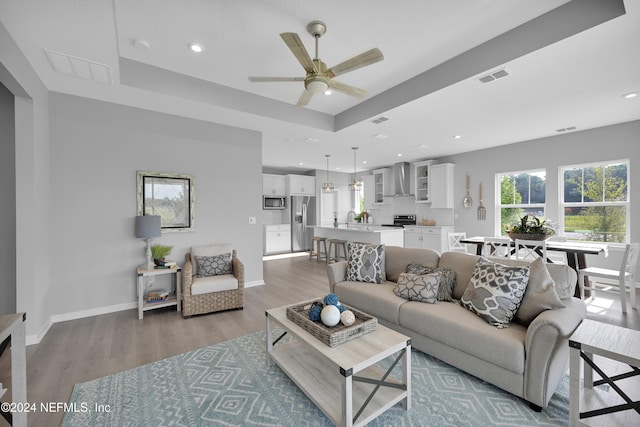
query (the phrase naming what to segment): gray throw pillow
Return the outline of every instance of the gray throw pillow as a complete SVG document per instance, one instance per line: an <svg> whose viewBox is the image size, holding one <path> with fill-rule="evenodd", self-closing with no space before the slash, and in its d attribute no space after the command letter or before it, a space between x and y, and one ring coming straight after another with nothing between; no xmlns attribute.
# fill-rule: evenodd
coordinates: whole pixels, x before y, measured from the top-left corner
<svg viewBox="0 0 640 427"><path fill-rule="evenodd" d="M441 279L438 291L437 299L440 301L453 301L452 294L454 287L455 289L457 277L456 272L450 269L436 267L426 266L416 263L411 263L406 267L406 272L417 275L424 275L438 272L441 273Z"/></svg>
<svg viewBox="0 0 640 427"><path fill-rule="evenodd" d="M384 244L378 245L348 242L348 254L347 280L380 284L384 282L383 270L384 254Z"/></svg>
<svg viewBox="0 0 640 427"><path fill-rule="evenodd" d="M520 306L515 316L515 320L519 323L528 326L542 311L561 308L565 307L555 289L555 283L548 271L545 263L542 258L538 258L529 265L530 275L526 290Z"/></svg>
<svg viewBox="0 0 640 427"><path fill-rule="evenodd" d="M396 295L410 301L416 301L434 304L438 302L437 297L438 290L441 279L442 273L435 273L424 275L418 275L407 273L400 273L397 283L393 290Z"/></svg>
<svg viewBox="0 0 640 427"><path fill-rule="evenodd" d="M231 252L214 256L196 256L196 277L206 277L229 274L233 274L233 271L231 259Z"/></svg>
<svg viewBox="0 0 640 427"><path fill-rule="evenodd" d="M490 324L499 328L504 328L508 327L519 307L529 280L529 268L507 266L489 261L481 257L477 262L471 279L460 301L461 305L481 317Z"/></svg>

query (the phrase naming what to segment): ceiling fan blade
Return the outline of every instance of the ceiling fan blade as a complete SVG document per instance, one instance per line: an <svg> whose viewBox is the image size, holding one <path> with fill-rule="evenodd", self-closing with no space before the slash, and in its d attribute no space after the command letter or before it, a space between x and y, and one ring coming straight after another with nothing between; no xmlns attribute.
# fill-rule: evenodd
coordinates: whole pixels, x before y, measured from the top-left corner
<svg viewBox="0 0 640 427"><path fill-rule="evenodd" d="M293 82L304 81L304 77L248 77L249 81L254 82Z"/></svg>
<svg viewBox="0 0 640 427"><path fill-rule="evenodd" d="M337 76L354 70L380 61L384 59L382 52L377 47L372 49L338 64L326 71L331 76Z"/></svg>
<svg viewBox="0 0 640 427"><path fill-rule="evenodd" d="M304 45L299 37L296 33L281 33L280 35L281 37L306 71L309 73L313 72L315 68L314 64L309 54Z"/></svg>
<svg viewBox="0 0 640 427"><path fill-rule="evenodd" d="M305 106L308 104L314 93L310 91L305 89L305 90L300 97L296 105L299 106Z"/></svg>
<svg viewBox="0 0 640 427"><path fill-rule="evenodd" d="M334 80L329 80L329 87L337 91L360 99L365 99L368 95L368 91L364 89L357 88Z"/></svg>

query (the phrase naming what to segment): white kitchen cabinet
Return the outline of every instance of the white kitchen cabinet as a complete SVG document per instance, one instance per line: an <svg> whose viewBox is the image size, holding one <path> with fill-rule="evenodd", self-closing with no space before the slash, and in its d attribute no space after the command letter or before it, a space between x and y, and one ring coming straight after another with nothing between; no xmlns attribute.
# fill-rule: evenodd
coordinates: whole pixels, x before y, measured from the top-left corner
<svg viewBox="0 0 640 427"><path fill-rule="evenodd" d="M314 176L298 175L286 175L286 195L302 195L315 196L315 186L316 184Z"/></svg>
<svg viewBox="0 0 640 427"><path fill-rule="evenodd" d="M336 190L330 193L320 193L320 206L321 218L320 225L325 226L333 226L334 220L337 216L339 209L339 191Z"/></svg>
<svg viewBox="0 0 640 427"><path fill-rule="evenodd" d="M382 169L377 169L372 171L373 179L373 186L374 190L373 195L373 204L382 204L384 201L384 194L391 194L390 186L391 184L390 176L391 170L388 168L384 168Z"/></svg>
<svg viewBox="0 0 640 427"><path fill-rule="evenodd" d="M285 175L263 174L263 195L278 196L285 196Z"/></svg>
<svg viewBox="0 0 640 427"><path fill-rule="evenodd" d="M435 250L441 253L448 250L448 233L453 231L453 227L449 226L406 226L404 230L405 247L412 248L423 248Z"/></svg>
<svg viewBox="0 0 640 427"><path fill-rule="evenodd" d="M415 199L416 203L429 203L431 200L431 170L433 162L432 160L423 161L414 163L414 171Z"/></svg>
<svg viewBox="0 0 640 427"><path fill-rule="evenodd" d="M364 210L368 211L372 209L374 204L374 179L373 175L366 175L361 177L363 184L364 206Z"/></svg>
<svg viewBox="0 0 640 427"><path fill-rule="evenodd" d="M291 251L291 228L290 224L279 224L277 225L265 225L264 254L282 253Z"/></svg>
<svg viewBox="0 0 640 427"><path fill-rule="evenodd" d="M430 194L431 208L445 208L454 209L454 169L455 165L451 163L444 163L442 164L435 164L431 166L430 177Z"/></svg>

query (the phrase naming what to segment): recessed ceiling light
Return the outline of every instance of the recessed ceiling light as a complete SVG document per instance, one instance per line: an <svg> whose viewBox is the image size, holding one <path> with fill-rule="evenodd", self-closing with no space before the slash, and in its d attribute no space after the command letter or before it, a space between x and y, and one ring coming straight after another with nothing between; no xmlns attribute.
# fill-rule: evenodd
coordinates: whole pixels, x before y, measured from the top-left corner
<svg viewBox="0 0 640 427"><path fill-rule="evenodd" d="M303 162L299 162L298 165L302 166L304 163Z"/></svg>
<svg viewBox="0 0 640 427"><path fill-rule="evenodd" d="M379 133L372 136L375 140L376 139L382 140L388 138L388 135L380 133Z"/></svg>
<svg viewBox="0 0 640 427"><path fill-rule="evenodd" d="M402 153L398 153L397 156L398 157L402 157Z"/></svg>
<svg viewBox="0 0 640 427"><path fill-rule="evenodd" d="M192 51L196 53L201 53L204 49L200 44L192 43L188 45L191 50Z"/></svg>
<svg viewBox="0 0 640 427"><path fill-rule="evenodd" d="M142 50L148 50L150 49L150 45L148 41L141 39L135 39L133 42L134 46L139 49Z"/></svg>
<svg viewBox="0 0 640 427"><path fill-rule="evenodd" d="M627 93L623 95L622 94L622 98L626 99L630 99L634 98L638 96L638 93L636 92L630 92L632 93Z"/></svg>
<svg viewBox="0 0 640 427"><path fill-rule="evenodd" d="M416 145L415 148L418 149L426 149L428 146L425 144L418 144L420 145Z"/></svg>
<svg viewBox="0 0 640 427"><path fill-rule="evenodd" d="M306 137L308 138L305 138L304 142L310 143L314 143L319 142L319 139L311 137Z"/></svg>
<svg viewBox="0 0 640 427"><path fill-rule="evenodd" d="M362 164L367 164L367 163L366 159L365 161L362 161Z"/></svg>
<svg viewBox="0 0 640 427"><path fill-rule="evenodd" d="M460 139L463 137L460 135L454 135L453 138L456 139Z"/></svg>

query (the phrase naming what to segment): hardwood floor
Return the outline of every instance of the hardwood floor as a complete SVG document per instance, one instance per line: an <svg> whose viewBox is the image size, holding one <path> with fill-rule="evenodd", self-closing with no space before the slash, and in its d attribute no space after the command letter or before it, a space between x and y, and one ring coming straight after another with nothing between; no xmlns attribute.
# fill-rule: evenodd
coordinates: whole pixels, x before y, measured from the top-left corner
<svg viewBox="0 0 640 427"><path fill-rule="evenodd" d="M303 255L279 259L272 259L264 262L264 277L266 285L247 289L245 293L245 309L199 316L185 319L173 308L161 309L145 312L143 320L138 320L136 309L54 324L40 343L27 347L28 402L67 402L70 397L74 384L87 381L145 364L208 345L215 344L264 329L266 309L324 295L329 292L325 265ZM589 318L640 330L640 316L637 310L630 310L626 316L621 315L618 300L611 303L603 302L598 303L611 306L590 313ZM63 416L62 412L45 414L37 412L28 415L29 426L46 426L59 425ZM7 352L0 359L0 382L9 384ZM0 426L7 425L0 416Z"/></svg>

